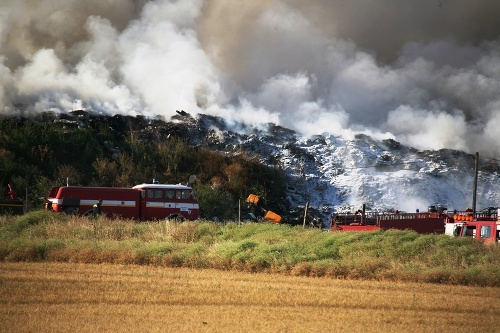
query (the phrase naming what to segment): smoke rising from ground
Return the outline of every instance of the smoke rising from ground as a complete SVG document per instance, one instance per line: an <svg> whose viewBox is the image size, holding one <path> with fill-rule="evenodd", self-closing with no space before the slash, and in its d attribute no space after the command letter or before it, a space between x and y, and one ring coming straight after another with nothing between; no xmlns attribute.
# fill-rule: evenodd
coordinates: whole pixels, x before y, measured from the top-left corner
<svg viewBox="0 0 500 333"><path fill-rule="evenodd" d="M153 1L91 0L36 0L25 2L14 0L0 0L0 114L14 114L47 111L66 112L76 109L91 109L102 113L169 117L181 109L191 113L208 113L222 116L228 120L257 126L261 123L273 122L309 135L325 132L346 136L361 132L380 138L392 138L420 149L453 148L497 157L500 153L500 20L494 15L500 12L500 2L485 0L362 1L322 0L257 0L249 2L214 0L157 0Z"/></svg>

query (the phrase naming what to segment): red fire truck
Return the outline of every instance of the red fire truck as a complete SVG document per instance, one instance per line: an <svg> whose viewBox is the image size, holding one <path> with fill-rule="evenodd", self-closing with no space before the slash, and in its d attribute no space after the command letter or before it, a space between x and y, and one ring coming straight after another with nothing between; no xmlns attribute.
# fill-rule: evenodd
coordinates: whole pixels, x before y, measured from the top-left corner
<svg viewBox="0 0 500 333"><path fill-rule="evenodd" d="M445 230L445 222L448 215L444 212L446 208L439 206L430 205L427 212L411 213L402 212L382 213L365 213L364 208L356 213L338 214L332 217L330 224L330 231L373 231L393 229L406 230L413 230L422 234L442 234Z"/></svg>
<svg viewBox="0 0 500 333"><path fill-rule="evenodd" d="M363 217L360 214L357 220L355 216L353 221L348 223L343 223L342 218L345 216L337 216L337 219L332 219L330 227L330 231L372 231L393 229L406 230L406 229L415 231L422 234L429 234L434 233L439 234L444 232L445 217L441 214L433 212L426 212L422 213L399 213L370 215Z"/></svg>
<svg viewBox="0 0 500 333"><path fill-rule="evenodd" d="M110 218L117 218L132 219L142 221L150 220L171 219L175 218L182 219L195 220L199 218L199 205L190 186L184 185L160 184L154 183L137 185L131 188L115 187L60 186L52 188L47 198L46 209L69 214L88 216L98 213L103 214Z"/></svg>
<svg viewBox="0 0 500 333"><path fill-rule="evenodd" d="M445 234L454 237L468 237L487 243L493 243L500 242L500 208L496 213L492 212L488 213L477 213L465 212L454 214L453 217L448 219L445 228Z"/></svg>

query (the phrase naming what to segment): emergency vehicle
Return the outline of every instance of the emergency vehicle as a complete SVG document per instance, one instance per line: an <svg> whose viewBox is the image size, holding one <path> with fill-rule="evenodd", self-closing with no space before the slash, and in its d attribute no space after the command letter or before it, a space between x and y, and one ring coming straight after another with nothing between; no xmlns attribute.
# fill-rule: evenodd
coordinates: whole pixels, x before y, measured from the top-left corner
<svg viewBox="0 0 500 333"><path fill-rule="evenodd" d="M448 219L445 225L445 234L454 237L468 237L487 243L493 243L500 242L500 209L498 209L496 213L475 213L467 212L457 213Z"/></svg>
<svg viewBox="0 0 500 333"><path fill-rule="evenodd" d="M73 186L62 186L52 188L47 198L45 209L63 213L87 216L97 214L94 206L100 204L99 213L111 218L133 219L140 221L167 219L195 220L199 218L199 204L194 195L193 189L189 185L160 184L154 182L150 184L140 184L131 188L117 187L95 187Z"/></svg>
<svg viewBox="0 0 500 333"><path fill-rule="evenodd" d="M330 231L375 231L392 229L405 230L412 230L422 234L442 234L445 230L445 223L448 216L445 212L446 208L440 205L430 205L427 212L408 213L406 212L376 213L366 213L363 204L363 209L354 213L340 213L333 216L330 222Z"/></svg>

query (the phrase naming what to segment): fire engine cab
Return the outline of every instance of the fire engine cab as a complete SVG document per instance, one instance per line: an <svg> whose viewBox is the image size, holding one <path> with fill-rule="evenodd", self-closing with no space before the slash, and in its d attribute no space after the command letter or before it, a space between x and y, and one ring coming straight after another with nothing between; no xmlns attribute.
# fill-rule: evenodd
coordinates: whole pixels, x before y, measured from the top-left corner
<svg viewBox="0 0 500 333"><path fill-rule="evenodd" d="M454 237L468 237L487 243L493 243L500 242L500 209L498 209L497 213L490 213L486 214L482 213L478 213L474 214L469 212L459 213L455 214L453 217L448 219L445 225L445 234Z"/></svg>
<svg viewBox="0 0 500 333"><path fill-rule="evenodd" d="M179 219L195 220L199 218L199 205L190 186L178 184L160 184L155 183L137 185L131 188L115 187L60 186L52 188L48 196L45 208L53 211L85 216L96 214L95 206L98 205L99 214L103 214L110 218L117 218L132 219L141 221L180 218Z"/></svg>

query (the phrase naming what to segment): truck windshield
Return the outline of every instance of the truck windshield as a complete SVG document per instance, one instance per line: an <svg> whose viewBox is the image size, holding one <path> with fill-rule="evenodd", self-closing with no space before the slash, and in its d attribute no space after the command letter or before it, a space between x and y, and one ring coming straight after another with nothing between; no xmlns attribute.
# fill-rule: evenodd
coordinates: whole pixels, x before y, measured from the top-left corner
<svg viewBox="0 0 500 333"><path fill-rule="evenodd" d="M490 238L491 236L491 226L481 226L480 233L480 237L483 238Z"/></svg>
<svg viewBox="0 0 500 333"><path fill-rule="evenodd" d="M179 199L188 199L192 198L192 191L190 190L177 190L176 193L176 198Z"/></svg>

